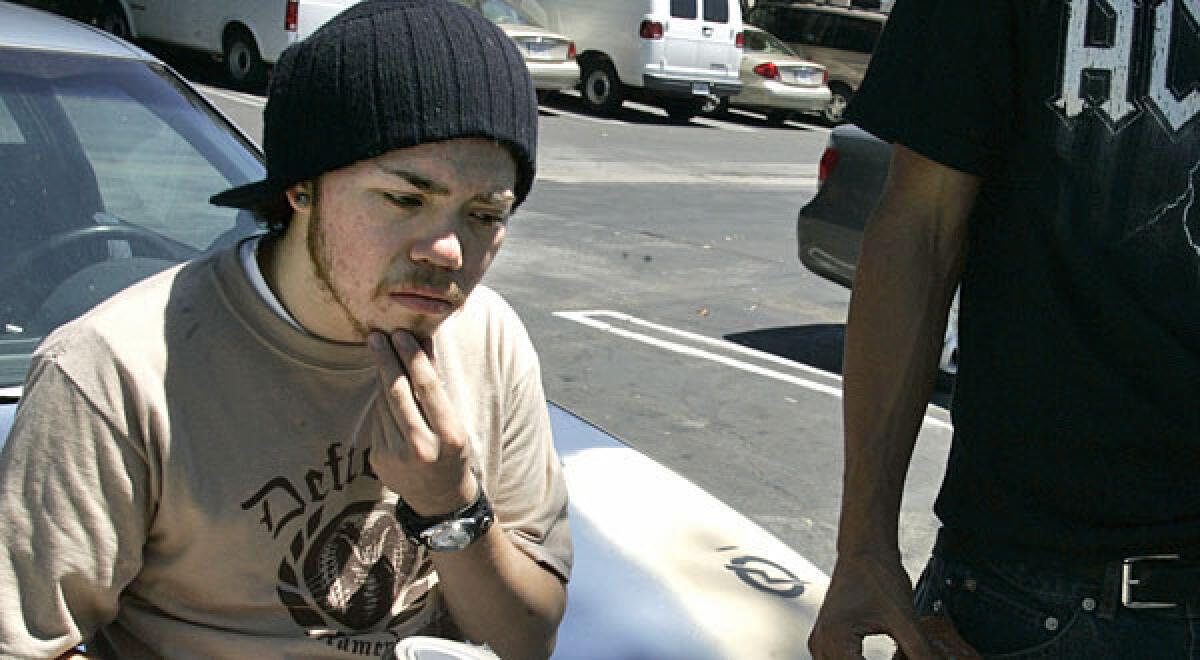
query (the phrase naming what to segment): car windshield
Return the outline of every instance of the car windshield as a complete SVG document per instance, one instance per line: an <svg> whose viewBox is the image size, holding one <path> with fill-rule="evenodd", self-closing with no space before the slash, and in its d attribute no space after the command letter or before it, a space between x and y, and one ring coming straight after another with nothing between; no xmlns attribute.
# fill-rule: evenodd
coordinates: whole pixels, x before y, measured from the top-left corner
<svg viewBox="0 0 1200 660"><path fill-rule="evenodd" d="M479 11L492 22L501 25L538 26L532 18L520 9L501 0L458 0L460 4L470 7Z"/></svg>
<svg viewBox="0 0 1200 660"><path fill-rule="evenodd" d="M784 55L794 57L798 57L796 52L773 35L767 32L759 30L745 30L745 52L768 55Z"/></svg>
<svg viewBox="0 0 1200 660"><path fill-rule="evenodd" d="M256 227L251 214L209 205L210 195L233 185L261 178L264 170L256 149L163 67L142 61L23 49L0 49L0 220L5 238L0 244L0 387L21 384L32 352L46 333L136 280L252 233Z"/></svg>

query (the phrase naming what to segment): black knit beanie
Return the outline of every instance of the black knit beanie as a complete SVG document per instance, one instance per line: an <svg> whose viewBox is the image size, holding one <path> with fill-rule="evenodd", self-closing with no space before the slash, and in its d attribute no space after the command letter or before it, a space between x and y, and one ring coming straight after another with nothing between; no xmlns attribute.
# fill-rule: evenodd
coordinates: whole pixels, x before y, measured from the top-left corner
<svg viewBox="0 0 1200 660"><path fill-rule="evenodd" d="M448 0L368 0L352 6L282 54L273 71L264 112L264 148L267 164L267 179L226 190L210 198L213 204L250 210L283 194L290 185L397 149L456 138L479 137L495 139L510 150L517 164L516 205L525 200L534 180L537 131L537 108L534 88L521 54L503 31L475 10Z"/></svg>

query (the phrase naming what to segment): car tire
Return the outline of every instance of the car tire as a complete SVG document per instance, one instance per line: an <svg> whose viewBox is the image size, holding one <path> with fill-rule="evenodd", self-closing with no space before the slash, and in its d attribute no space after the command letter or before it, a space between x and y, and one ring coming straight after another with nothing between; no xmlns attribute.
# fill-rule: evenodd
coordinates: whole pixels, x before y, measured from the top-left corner
<svg viewBox="0 0 1200 660"><path fill-rule="evenodd" d="M688 98L676 99L678 98L669 98L661 100L661 106L667 113L670 118L676 121L684 122L689 120L701 112L705 105L705 101Z"/></svg>
<svg viewBox="0 0 1200 660"><path fill-rule="evenodd" d="M131 40L132 34L130 24L119 4L110 0L104 3L96 17L96 26L122 39Z"/></svg>
<svg viewBox="0 0 1200 660"><path fill-rule="evenodd" d="M267 76L267 65L263 60L254 38L248 30L241 26L234 26L228 30L223 40L223 53L227 75L231 83L239 89L254 91L259 89L265 84Z"/></svg>
<svg viewBox="0 0 1200 660"><path fill-rule="evenodd" d="M826 123L832 126L840 124L844 121L844 112L854 92L848 86L842 83L830 83L829 86L831 93L831 97L829 102L822 111L822 117Z"/></svg>
<svg viewBox="0 0 1200 660"><path fill-rule="evenodd" d="M773 126L781 126L793 115L792 111L779 109L767 111L766 118L767 123Z"/></svg>
<svg viewBox="0 0 1200 660"><path fill-rule="evenodd" d="M611 63L605 60L596 58L591 58L583 63L582 82L582 98L584 106L593 113L605 116L614 115L623 103L624 90Z"/></svg>

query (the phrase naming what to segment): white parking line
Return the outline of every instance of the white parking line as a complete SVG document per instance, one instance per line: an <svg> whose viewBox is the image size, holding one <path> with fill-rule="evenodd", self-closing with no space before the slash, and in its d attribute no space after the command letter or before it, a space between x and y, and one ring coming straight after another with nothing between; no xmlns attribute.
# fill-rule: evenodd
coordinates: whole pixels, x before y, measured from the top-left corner
<svg viewBox="0 0 1200 660"><path fill-rule="evenodd" d="M618 322L641 327L660 333L680 337L696 343L717 347L725 351L740 354L826 378L835 382L842 382L839 375L725 340L712 338L644 320L620 312L608 310L556 311L555 316L641 343L684 355L708 360L751 373L796 385L813 391L841 398L842 392L841 387L818 382L754 364L725 355L619 327L602 319L613 319ZM930 414L924 416L925 424L945 430L953 430L950 423Z"/></svg>
<svg viewBox="0 0 1200 660"><path fill-rule="evenodd" d="M599 123L627 125L631 122L614 119L597 117L590 115L549 107L542 105L541 110L550 114ZM689 121L702 125L723 130L738 132L756 133L759 129L706 117L696 116ZM623 105L627 108L647 114L663 117L667 116L666 111L659 107L628 100ZM558 93L578 98L580 92L573 90L565 90Z"/></svg>
<svg viewBox="0 0 1200 660"><path fill-rule="evenodd" d="M564 110L544 105L540 105L540 111L552 115L562 117L567 117L578 120L611 125L626 125L629 123L619 120L606 118Z"/></svg>
<svg viewBox="0 0 1200 660"><path fill-rule="evenodd" d="M197 85L207 95L216 96L237 102L261 108L265 105L265 97L245 93L235 92L203 85Z"/></svg>

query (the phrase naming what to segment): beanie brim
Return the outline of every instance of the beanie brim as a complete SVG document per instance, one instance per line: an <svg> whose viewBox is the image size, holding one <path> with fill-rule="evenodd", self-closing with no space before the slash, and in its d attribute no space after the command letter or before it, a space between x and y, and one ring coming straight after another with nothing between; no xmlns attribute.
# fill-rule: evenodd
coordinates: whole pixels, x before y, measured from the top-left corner
<svg viewBox="0 0 1200 660"><path fill-rule="evenodd" d="M210 203L219 206L249 210L253 210L257 205L266 200L282 193L286 190L286 186L268 179L258 181L231 188L210 197Z"/></svg>

